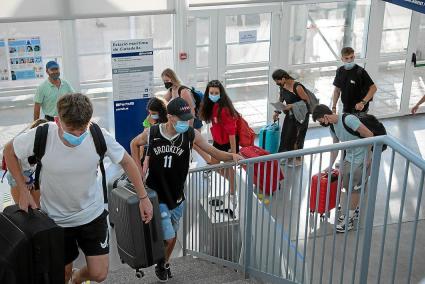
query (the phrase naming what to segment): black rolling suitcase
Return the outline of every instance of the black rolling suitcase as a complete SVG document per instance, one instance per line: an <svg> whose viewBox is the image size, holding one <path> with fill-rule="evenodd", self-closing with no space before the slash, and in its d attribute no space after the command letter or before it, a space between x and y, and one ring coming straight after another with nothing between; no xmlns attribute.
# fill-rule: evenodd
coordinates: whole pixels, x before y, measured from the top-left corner
<svg viewBox="0 0 425 284"><path fill-rule="evenodd" d="M111 192L109 208L110 212L114 211L114 220L118 251L120 257L122 262L137 270L135 275L139 278L144 275L141 269L154 265L165 259L165 253L158 199L156 192L152 190L147 189L149 198L153 206L153 219L147 224L142 223L139 207L139 199L132 184L128 182L124 184L121 183Z"/></svg>
<svg viewBox="0 0 425 284"><path fill-rule="evenodd" d="M15 224L2 214L0 214L0 283L18 284L21 283L29 283L30 279L30 273L28 270L30 267L30 257L27 255L30 248L30 245L25 235Z"/></svg>
<svg viewBox="0 0 425 284"><path fill-rule="evenodd" d="M8 253L4 255L2 250L1 256L7 258L1 261L8 263L11 268L17 272L17 278L23 278L16 283L32 283L55 284L64 282L64 239L63 228L59 227L42 211L29 209L28 213L19 209L18 205L13 205L4 209L2 216L2 221L0 230L4 238L9 240L7 242L18 246L14 247L7 248ZM18 267L26 266L25 269L15 270L15 264ZM10 231L6 232L3 226L8 226ZM0 283L10 283L6 281L0 281ZM10 222L6 225L6 220Z"/></svg>

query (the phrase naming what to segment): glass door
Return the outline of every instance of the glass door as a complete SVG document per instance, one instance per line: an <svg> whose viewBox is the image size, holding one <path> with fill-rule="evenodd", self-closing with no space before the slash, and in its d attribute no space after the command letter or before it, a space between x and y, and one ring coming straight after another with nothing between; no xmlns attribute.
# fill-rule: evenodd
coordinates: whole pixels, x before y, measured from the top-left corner
<svg viewBox="0 0 425 284"><path fill-rule="evenodd" d="M420 17L419 24L419 28L413 49L416 57L416 65L411 65L412 71L412 84L410 90L409 111L425 94L425 15L421 14L417 14L418 17ZM425 103L419 108L418 112L425 112Z"/></svg>
<svg viewBox="0 0 425 284"><path fill-rule="evenodd" d="M280 10L281 5L267 5L260 7L247 7L191 11L192 21L196 26L196 68L197 87L204 91L207 82L214 79L220 80L224 85L236 108L254 129L258 129L266 124L268 107L267 101L269 90L270 67L273 13Z"/></svg>

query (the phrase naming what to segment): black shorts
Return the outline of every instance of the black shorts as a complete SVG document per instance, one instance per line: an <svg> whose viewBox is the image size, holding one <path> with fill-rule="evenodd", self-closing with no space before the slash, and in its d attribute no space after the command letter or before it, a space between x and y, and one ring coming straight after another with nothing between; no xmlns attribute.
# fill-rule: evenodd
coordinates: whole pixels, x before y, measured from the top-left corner
<svg viewBox="0 0 425 284"><path fill-rule="evenodd" d="M214 141L213 144L213 146L219 150L226 152L229 152L230 148L231 150L231 146L230 142L226 144L218 144L218 143ZM239 139L236 135L236 151L238 154L239 150Z"/></svg>
<svg viewBox="0 0 425 284"><path fill-rule="evenodd" d="M86 256L91 256L104 255L109 253L109 237L107 219L108 211L105 210L101 215L89 223L87 224L75 227L64 228L64 256L65 264L72 263L78 257L79 253L78 247L80 248Z"/></svg>

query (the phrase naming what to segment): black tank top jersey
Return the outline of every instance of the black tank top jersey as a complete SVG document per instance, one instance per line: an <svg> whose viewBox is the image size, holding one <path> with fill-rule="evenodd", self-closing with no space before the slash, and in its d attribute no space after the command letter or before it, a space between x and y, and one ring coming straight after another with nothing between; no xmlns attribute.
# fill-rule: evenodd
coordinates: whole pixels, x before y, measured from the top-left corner
<svg viewBox="0 0 425 284"><path fill-rule="evenodd" d="M163 136L160 130L160 125L155 125L150 128L148 152L149 158L149 172L146 183L148 187L156 191L158 195L159 202L167 204L168 208L171 210L177 207L184 199L184 186L189 169L190 157L190 153L194 137L194 130L190 126L189 130L170 139Z"/></svg>

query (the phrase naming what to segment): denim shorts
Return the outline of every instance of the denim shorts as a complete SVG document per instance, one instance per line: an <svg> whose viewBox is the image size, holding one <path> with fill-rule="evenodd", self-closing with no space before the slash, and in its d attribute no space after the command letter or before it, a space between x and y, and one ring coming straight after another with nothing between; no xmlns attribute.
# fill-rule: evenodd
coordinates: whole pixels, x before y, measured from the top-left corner
<svg viewBox="0 0 425 284"><path fill-rule="evenodd" d="M17 185L16 181L15 180L11 174L9 170L6 174L6 176L8 183L10 186L11 187L16 187ZM29 170L25 170L23 173L24 176L26 177L30 177L33 173L33 171Z"/></svg>
<svg viewBox="0 0 425 284"><path fill-rule="evenodd" d="M163 236L164 240L169 240L174 238L179 228L179 222L181 217L182 217L184 210L184 203L186 202L182 202L180 205L175 208L171 210L169 210L168 206L164 203L160 203L159 206L161 217L161 221L163 233Z"/></svg>

